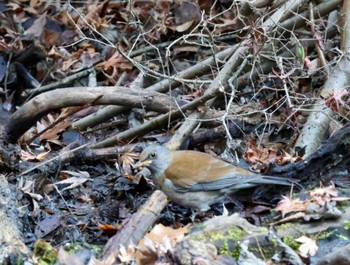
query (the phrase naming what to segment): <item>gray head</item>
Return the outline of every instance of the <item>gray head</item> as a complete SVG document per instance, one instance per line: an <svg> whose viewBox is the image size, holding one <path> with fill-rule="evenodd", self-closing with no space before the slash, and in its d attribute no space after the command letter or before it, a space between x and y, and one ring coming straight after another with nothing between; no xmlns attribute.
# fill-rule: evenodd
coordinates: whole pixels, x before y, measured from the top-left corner
<svg viewBox="0 0 350 265"><path fill-rule="evenodd" d="M163 173L166 169L168 166L170 162L171 154L169 150L167 148L160 145L150 145L142 151L139 158L139 162L137 162L134 166L134 168L145 167L149 169L152 175L152 177L157 177Z"/></svg>

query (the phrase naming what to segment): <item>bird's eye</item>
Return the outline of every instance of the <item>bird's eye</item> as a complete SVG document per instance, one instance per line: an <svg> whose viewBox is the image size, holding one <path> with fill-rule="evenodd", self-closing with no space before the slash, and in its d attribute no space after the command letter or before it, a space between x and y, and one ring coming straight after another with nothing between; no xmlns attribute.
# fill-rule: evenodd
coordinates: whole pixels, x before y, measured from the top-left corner
<svg viewBox="0 0 350 265"><path fill-rule="evenodd" d="M151 152L153 153L150 153L150 157L152 158L156 157L156 153L155 152Z"/></svg>

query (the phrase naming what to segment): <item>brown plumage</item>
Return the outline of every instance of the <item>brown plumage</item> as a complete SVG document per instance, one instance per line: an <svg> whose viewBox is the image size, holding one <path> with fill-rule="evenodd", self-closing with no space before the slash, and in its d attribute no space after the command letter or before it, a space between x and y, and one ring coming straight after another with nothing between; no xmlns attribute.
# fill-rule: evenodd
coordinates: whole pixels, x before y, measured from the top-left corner
<svg viewBox="0 0 350 265"><path fill-rule="evenodd" d="M227 195L239 190L253 187L263 184L290 185L294 184L291 180L279 177L265 176L240 168L201 152L193 151L172 151L160 145L151 145L143 150L139 158L139 162L134 165L134 168L145 167L149 169L153 181L157 188L161 190L173 201L186 207L195 208L201 211L209 210L211 205L220 201Z"/></svg>

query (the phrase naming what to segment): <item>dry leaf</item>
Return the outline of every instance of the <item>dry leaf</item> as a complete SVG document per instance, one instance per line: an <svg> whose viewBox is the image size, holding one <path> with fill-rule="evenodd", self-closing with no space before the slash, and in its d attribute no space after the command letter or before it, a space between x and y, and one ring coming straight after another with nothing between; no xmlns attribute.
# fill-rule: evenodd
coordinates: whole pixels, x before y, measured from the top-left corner
<svg viewBox="0 0 350 265"><path fill-rule="evenodd" d="M189 225L182 228L176 229L171 228L163 226L162 224L158 224L139 242L138 249L136 253L137 264L154 264L158 257L164 255L169 252L172 252L177 243L181 241L184 237L185 233L188 231Z"/></svg>
<svg viewBox="0 0 350 265"><path fill-rule="evenodd" d="M305 236L302 236L296 239L297 242L302 243L299 247L299 252L301 256L306 257L311 256L315 256L318 249L318 247L315 240Z"/></svg>
<svg viewBox="0 0 350 265"><path fill-rule="evenodd" d="M310 191L310 196L313 197L317 196L326 197L336 197L338 196L338 192L333 182L330 186L326 187L321 186L320 188L317 188L312 191Z"/></svg>
<svg viewBox="0 0 350 265"><path fill-rule="evenodd" d="M38 38L41 36L44 30L44 25L45 27L47 14L45 11L45 13L35 20L35 21L32 26L31 26L22 34L27 35L31 35Z"/></svg>
<svg viewBox="0 0 350 265"><path fill-rule="evenodd" d="M46 157L50 152L50 151L39 153L41 154L35 155L34 153L22 150L21 151L20 156L23 161L41 161L45 159Z"/></svg>
<svg viewBox="0 0 350 265"><path fill-rule="evenodd" d="M127 250L124 246L125 245L121 245L119 249L119 253L118 257L120 261L124 263L124 262L129 264L131 262L135 260L135 253L136 251L134 246L130 245L129 245Z"/></svg>
<svg viewBox="0 0 350 265"><path fill-rule="evenodd" d="M79 176L77 177L73 177L60 181L57 182L53 185L57 185L56 186L61 184L64 185L70 185L61 190L63 191L68 190L68 189L72 189L81 185L87 181L90 180L90 177L88 173L86 172L72 172L74 173ZM88 175L88 177L81 177L83 174L84 176ZM67 172L68 171L64 172L67 173Z"/></svg>
<svg viewBox="0 0 350 265"><path fill-rule="evenodd" d="M283 218L287 213L293 212L296 212L305 211L308 203L308 201L301 201L298 199L293 199L293 200L285 196L282 196L282 200L280 201L275 209L276 210L281 212Z"/></svg>
<svg viewBox="0 0 350 265"><path fill-rule="evenodd" d="M350 200L350 197L337 197L338 193L333 183L331 186L318 188L312 191L310 191L306 199L302 201L298 198L293 200L285 196L284 196L275 209L276 210L281 212L283 219L273 224L281 223L287 221L294 220L297 218L304 218L305 221L308 221L312 219L319 219L325 217L329 218L329 208L332 204L333 209L334 208L332 216L335 218L341 213L336 207L335 201L341 201ZM291 216L284 218L285 214L292 213L296 213Z"/></svg>

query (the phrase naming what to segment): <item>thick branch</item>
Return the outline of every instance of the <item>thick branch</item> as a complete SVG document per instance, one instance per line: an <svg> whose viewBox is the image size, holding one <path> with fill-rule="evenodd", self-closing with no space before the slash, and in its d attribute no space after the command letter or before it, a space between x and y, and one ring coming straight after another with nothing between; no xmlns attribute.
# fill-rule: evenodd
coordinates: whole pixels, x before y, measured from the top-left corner
<svg viewBox="0 0 350 265"><path fill-rule="evenodd" d="M6 130L7 136L10 141L15 141L42 117L51 111L66 107L75 106L82 106L94 100L98 97L102 95L100 99L96 100L95 105L119 105L126 106L130 108L136 107L141 108L143 107L150 110L154 110L160 112L167 112L170 106L174 108L183 105L183 101L175 103L174 100L163 94L157 92L132 90L128 88L104 87L85 88L79 87L75 87L71 88L65 88L41 94L37 96L25 104L13 114L6 126Z"/></svg>

